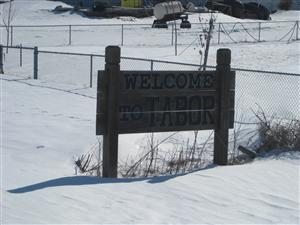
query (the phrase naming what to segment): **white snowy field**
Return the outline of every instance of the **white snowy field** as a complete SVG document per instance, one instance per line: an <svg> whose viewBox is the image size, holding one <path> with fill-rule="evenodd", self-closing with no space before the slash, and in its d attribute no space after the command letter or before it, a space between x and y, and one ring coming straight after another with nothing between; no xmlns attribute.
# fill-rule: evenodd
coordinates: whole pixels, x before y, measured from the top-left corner
<svg viewBox="0 0 300 225"><path fill-rule="evenodd" d="M259 159L252 163L239 166L213 167L182 176L175 176L146 179L106 179L82 176L74 176L73 163L74 156L82 154L97 142L95 135L95 100L90 90L72 90L72 86L55 84L54 88L49 82L20 79L10 75L1 75L1 222L5 224L41 224L118 223L175 223L180 224L201 223L212 223L233 224L250 223L269 224L273 223L294 224L299 223L299 152L287 153L280 157L270 157ZM130 152L130 147L135 148L135 135L120 135L120 156L125 151Z"/></svg>
<svg viewBox="0 0 300 225"><path fill-rule="evenodd" d="M166 29L152 29L150 25L154 21L153 17L141 19L120 17L112 19L98 18L89 19L73 12L68 12L55 14L51 11L58 5L65 5L60 2L40 0L14 1L15 15L12 22L14 26L13 33L13 45L21 45L29 47L38 46L40 50L100 54L104 54L106 45L121 45L121 24L130 24L124 26L122 56L138 57L142 58L199 64L200 60L199 50L203 50L199 41L199 35L206 26L202 25L193 25L191 30L178 29L178 41L177 56L175 56L175 45L171 46L172 38L172 28ZM215 65L216 50L221 47L230 48L232 52L232 66L238 68L265 70L294 73L300 73L299 61L300 53L300 42L294 40L296 36L296 30L291 31L300 15L299 11L293 11L285 12L281 11L272 15L272 23L256 20L243 20L227 16L219 13L215 15L216 23L230 22L233 24L223 24L221 28L225 29L220 34L220 45L217 44L219 26L215 27L212 39L212 45L209 52L208 65ZM53 77L52 81L56 80L56 70L64 69L64 74L69 76L72 84L83 73L89 72L89 58L46 54L41 53L39 59L41 76ZM11 50L6 54L5 71L9 73L23 75L32 75L32 51L23 51L23 67L19 68L19 51ZM150 69L150 64L141 62L126 62L125 69ZM199 15L193 13L190 17L190 22L208 22L209 14ZM102 69L104 65L104 59L95 59L94 66L94 79L98 69ZM17 27L15 26L43 25L47 24L68 25L61 27ZM85 25L85 27L72 27L72 44L68 46L69 38L69 25L77 25ZM6 30L2 28L0 38L2 44L6 44ZM261 30L260 34L262 42L255 43L259 36L258 27L261 22ZM164 69L165 64L156 64L153 69ZM112 24L109 26L87 26L96 24ZM79 79L77 83L86 84L82 82L89 79ZM2 11L6 9L5 4L1 4ZM287 36L280 42L276 42L284 36ZM241 22L250 22L247 24L238 24ZM54 71L50 74L49 66ZM63 67L59 64L64 61ZM65 68L73 68L69 71ZM230 38L226 33L230 33ZM175 41L173 36L173 45ZM239 42L235 43L231 40ZM68 66L64 66L67 62Z"/></svg>
<svg viewBox="0 0 300 225"><path fill-rule="evenodd" d="M74 175L74 158L90 151L98 142L95 134L96 88L88 88L89 66L89 59L54 55L41 54L39 60L39 80L32 80L32 52L24 51L23 67L19 68L18 51L10 50L4 62L4 75L0 75L1 145L1 205L0 224L7 224L127 224L139 223L158 224L166 223L177 224L300 224L299 171L300 153L296 152L260 158L251 163L237 166L219 166L211 165L207 168L193 173L180 176L168 176L145 179L107 179ZM299 116L300 110L300 84L299 77L271 77L273 75L244 73L238 75L236 101L239 109L257 103L284 119L286 115ZM215 65L216 50L221 47L229 47L232 51L232 66L237 67L299 73L300 44L298 40L293 42L248 43L213 45L210 51L208 64ZM73 13L53 14L50 10L63 3L41 0L15 0L16 10L15 25L48 24L151 23L154 18L138 19L89 19ZM134 36L134 29L129 38L133 42L122 47L122 56L137 57L193 63L199 63L199 55L197 46L191 47L178 56L174 56L174 46L161 45L158 38L147 37L147 43L153 42L153 46L133 45L139 42L139 36ZM24 30L18 31L16 39L38 44L42 42L41 50L64 51L104 54L105 44L84 44L92 36L103 35L103 31L92 33L90 29L86 32L79 30L75 33L82 43L78 42L71 46L52 44L61 40L60 32L46 38ZM119 152L119 161L125 160L128 154L133 155L139 152L144 134L120 135ZM149 70L149 64L124 60L120 67L127 69L142 69ZM273 20L297 20L300 12L279 12L273 16ZM119 43L119 30L113 30L105 35L114 43ZM98 69L103 69L103 59L95 59L93 75L95 80ZM238 22L239 20L219 14L216 19L220 22ZM165 65L156 65L155 69L171 69ZM177 53L182 52L187 46L180 45ZM247 121L249 115L237 115L238 121L243 116ZM242 143L251 143L247 138L242 138ZM193 21L197 22L198 16L192 16ZM4 43L4 32L0 43ZM186 66L179 69L192 69ZM158 37L161 31L155 31ZM277 31L283 32L279 26ZM183 138L190 134L182 134Z"/></svg>

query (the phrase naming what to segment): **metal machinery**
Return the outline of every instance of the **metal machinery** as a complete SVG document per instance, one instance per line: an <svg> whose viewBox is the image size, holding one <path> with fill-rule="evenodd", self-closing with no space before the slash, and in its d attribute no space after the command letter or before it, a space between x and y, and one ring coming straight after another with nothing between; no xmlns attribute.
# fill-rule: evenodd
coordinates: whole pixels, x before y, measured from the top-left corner
<svg viewBox="0 0 300 225"><path fill-rule="evenodd" d="M155 28L168 28L167 22L170 21L181 19L182 23L181 21L180 27L183 28L191 28L191 24L188 20L188 15L184 13L185 10L182 5L180 1L171 1L169 2L162 2L155 5L153 9L154 16L157 18L153 23L152 27Z"/></svg>

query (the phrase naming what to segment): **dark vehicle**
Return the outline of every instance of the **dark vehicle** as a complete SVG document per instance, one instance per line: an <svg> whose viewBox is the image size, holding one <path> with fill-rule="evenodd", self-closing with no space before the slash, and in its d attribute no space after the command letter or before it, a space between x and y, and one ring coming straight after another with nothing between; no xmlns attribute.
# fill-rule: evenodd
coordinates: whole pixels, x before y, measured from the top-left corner
<svg viewBox="0 0 300 225"><path fill-rule="evenodd" d="M267 8L260 4L253 2L249 2L251 3L245 3L244 6L244 13L246 18L250 18L264 20L269 20L270 18L270 12Z"/></svg>
<svg viewBox="0 0 300 225"><path fill-rule="evenodd" d="M239 18L242 18L244 13L244 5L238 0L216 0L214 1L207 1L206 7L209 9L218 11L231 16Z"/></svg>
<svg viewBox="0 0 300 225"><path fill-rule="evenodd" d="M262 5L255 2L244 3L244 4L239 0L211 0L207 1L206 6L209 9L219 11L225 14L238 18L248 18L253 19L268 20L270 17L270 12L267 8Z"/></svg>

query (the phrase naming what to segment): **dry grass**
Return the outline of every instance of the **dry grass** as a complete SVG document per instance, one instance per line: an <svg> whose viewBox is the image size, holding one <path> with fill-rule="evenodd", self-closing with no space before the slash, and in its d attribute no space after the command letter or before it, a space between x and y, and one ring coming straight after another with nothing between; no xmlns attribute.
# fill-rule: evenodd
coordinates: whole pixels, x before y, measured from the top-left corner
<svg viewBox="0 0 300 225"><path fill-rule="evenodd" d="M133 159L128 160L124 163L120 165L120 174L124 177L148 177L164 175L171 175L184 173L193 171L202 167L204 164L203 154L207 148L208 142L212 140L211 135L204 143L199 143L198 138L198 131L194 131L193 137L186 140L180 141L178 140L182 140L180 137L176 136L178 132L173 133L167 137L161 140L153 135L155 134L148 134L147 139L146 145L142 147L143 151L142 155ZM169 147L167 151L164 145L166 143Z"/></svg>
<svg viewBox="0 0 300 225"><path fill-rule="evenodd" d="M119 162L119 174L123 177L151 177L155 176L180 174L194 171L204 167L212 162L212 157L208 154L212 153L213 139L213 132L208 136L206 140L199 141L200 139L198 131L194 131L193 136L184 140L177 132L173 133L166 137L161 139L153 133L147 135L144 143L140 146L141 151L140 155L134 157L123 162ZM253 142L254 138L256 143L255 148L249 148L257 153L269 152L275 149L290 150L295 150L300 151L300 120L280 120L273 117L267 117L263 111L254 114L259 121L252 126L259 126L250 130L242 128L242 124L236 126L231 139L233 149L229 153L229 164L240 164L247 163L253 159L244 154L240 154L236 149L240 142L248 138L250 141L244 144ZM83 155L75 160L76 171L82 174L101 176L102 170L102 142L98 139L98 143L93 146L88 153ZM250 124L244 123L246 127Z"/></svg>
<svg viewBox="0 0 300 225"><path fill-rule="evenodd" d="M258 128L261 144L257 151L257 152L261 152L268 151L275 149L300 150L300 120L295 119L291 120L280 120L272 118L268 120L264 113L257 113L256 115L260 122Z"/></svg>

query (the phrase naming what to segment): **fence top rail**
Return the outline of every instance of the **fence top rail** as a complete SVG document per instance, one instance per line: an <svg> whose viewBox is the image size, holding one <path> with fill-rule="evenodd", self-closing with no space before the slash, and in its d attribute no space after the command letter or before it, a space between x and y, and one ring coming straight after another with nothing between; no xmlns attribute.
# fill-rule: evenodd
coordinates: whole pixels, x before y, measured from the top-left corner
<svg viewBox="0 0 300 225"><path fill-rule="evenodd" d="M168 61L142 58L126 57L124 56L120 58L123 59L139 61L142 61L152 63L162 63L169 64L186 66L190 66L200 68L204 67L202 66L204 65L195 64L180 62ZM232 70L246 72L264 73L267 74L276 74L280 75L295 76L300 77L300 74L294 73L290 73L274 71L256 70L247 69L232 67ZM78 56L87 56L92 57L90 56L97 57L105 57L105 55L97 54L84 53L64 52L50 51L38 50L38 53L53 54L69 55ZM34 50L34 47L13 46L8 46L8 48L18 49L22 48L23 49ZM208 65L206 67L211 69L215 69L217 67ZM2 47L7 48L7 45Z"/></svg>
<svg viewBox="0 0 300 225"><path fill-rule="evenodd" d="M41 28L46 27L44 28L53 27L83 27L100 26L114 26L131 25L150 25L148 24L115 24L111 23L113 24L54 24L36 25L12 25L10 26L15 28L19 27L22 27L27 28L25 27L32 28L36 27ZM1 25L0 27L6 27L5 25Z"/></svg>
<svg viewBox="0 0 300 225"><path fill-rule="evenodd" d="M285 75L288 76L295 76L300 77L300 74L294 73L283 72L273 71L258 70L254 70L248 69L238 68L232 67L232 70L246 72L262 73L269 74Z"/></svg>
<svg viewBox="0 0 300 225"><path fill-rule="evenodd" d="M179 62L175 62L162 60L146 59L141 58L125 57L121 57L121 59L125 59L141 61L145 61L157 63L173 64L177 65L190 66L201 68L203 67L203 65L187 63ZM236 71L251 72L263 73L272 74L286 75L295 76L300 76L300 74L294 73L290 73L273 71L255 70L247 69L232 67L232 69ZM211 69L215 69L217 67L208 65L206 67Z"/></svg>
<svg viewBox="0 0 300 225"><path fill-rule="evenodd" d="M1 45L0 43L0 47L1 46L4 48L18 49L29 50L34 50L34 47L28 47L19 45L13 46L9 46Z"/></svg>
<svg viewBox="0 0 300 225"><path fill-rule="evenodd" d="M23 28L30 27L28 28L41 27L39 28L46 27L71 27L84 27L103 26L152 26L152 23L139 23L135 24L127 23L119 23L113 24L115 23L107 24L103 24L105 23L101 24L55 24L35 25L13 25L12 23L11 27L16 27L14 28L21 27L25 27ZM243 24L255 24L259 23L263 24L274 23L295 23L300 21L298 20L291 20L289 21L249 21L229 22L217 22L214 24L238 24L236 23ZM191 24L195 25L199 25L210 24L208 23L203 23L197 22L193 23L193 21ZM0 25L0 27L6 27L8 26L2 25ZM175 22L169 22L171 24Z"/></svg>
<svg viewBox="0 0 300 225"><path fill-rule="evenodd" d="M256 24L260 23L262 24L266 24L275 23L273 24L280 23L295 23L300 21L298 20L277 20L273 21L267 20L269 21L261 20L258 20L254 21L240 21L224 22L215 22L215 24ZM194 23L191 22L191 24L196 24L194 25L201 24L209 24L208 22L206 23L202 23L198 22Z"/></svg>
<svg viewBox="0 0 300 225"><path fill-rule="evenodd" d="M38 51L39 53L52 54L68 55L79 56L90 56L101 57L105 57L105 55L96 54L82 53L78 53L72 52L74 53L68 52L64 52L50 51L40 50Z"/></svg>

